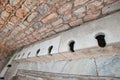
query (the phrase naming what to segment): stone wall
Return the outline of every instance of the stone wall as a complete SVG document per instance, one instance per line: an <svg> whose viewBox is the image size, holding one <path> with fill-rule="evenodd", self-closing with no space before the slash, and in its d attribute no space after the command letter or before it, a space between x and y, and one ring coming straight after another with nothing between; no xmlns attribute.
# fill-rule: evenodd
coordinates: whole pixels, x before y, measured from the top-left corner
<svg viewBox="0 0 120 80"><path fill-rule="evenodd" d="M100 19L89 22L86 23L73 29L63 32L35 43L25 47L19 52L16 52L14 56L14 61L18 62L19 64L16 65L16 67L12 67L9 69L8 70L5 76L6 77L9 79L10 77L14 75L9 73L16 73L16 69L21 75L36 76L37 76L36 71L48 72L52 73L69 74L74 74L88 76L88 75L93 76L100 77L104 76L104 80L106 76L107 77L114 78L115 76L119 80L120 76L120 63L119 65L120 59L120 37L119 33L120 27L119 28L120 22L119 24L120 19L119 14L120 16L120 11L113 13L112 14ZM99 35L104 35L104 39L106 44L104 46L100 46L99 43L95 37ZM73 48L71 51L69 44L72 41L70 40L74 41ZM25 73L24 70L28 71L28 73ZM19 70L22 70L22 73L19 72ZM53 48L50 48L52 44Z"/></svg>
<svg viewBox="0 0 120 80"><path fill-rule="evenodd" d="M119 46L115 46L120 43L120 37L119 32L120 28L119 25L120 25L118 21L120 21L120 16L119 18L120 13L119 11L115 13L107 16L103 18L93 21L89 22L75 28L61 33L53 36L49 38L42 40L30 45L31 46L24 47L23 50L22 50L16 54L15 60L23 60L34 61L38 60L41 61L58 60L64 60L65 58L83 57L81 56L85 57L84 52L87 56L90 55L88 56L95 54L93 55L100 54L98 55L107 54L106 52L113 53L119 52ZM102 35L104 36L105 44L104 46L100 46L98 40L97 42L96 36L99 36L97 35ZM70 44L72 40L74 43L71 48ZM70 52L77 54L77 55L70 54ZM92 50L94 50L95 53L94 54ZM116 50L113 50L114 48ZM104 42L103 40L102 42ZM51 47L51 51L50 49ZM111 49L112 47L113 49ZM89 51L89 55L88 53Z"/></svg>
<svg viewBox="0 0 120 80"><path fill-rule="evenodd" d="M110 52L110 55L115 54L119 54L119 47L114 46L114 48L110 45L118 42L118 44L120 39L119 30L119 22L118 22L120 18L119 16L120 4L120 0L21 0L0 0L0 50L1 55L7 51L15 49L26 45L31 44L31 45L24 47L24 49L20 52L15 54L16 56L15 60L22 61L37 61L39 60L44 61L49 60L60 59L62 58L63 60L67 58L70 59L74 56L70 51L74 51L69 49L68 44L69 40L75 40L75 46L74 48L75 52L78 50L84 49L83 52L84 52L85 48L97 47L98 49L95 51L103 51ZM103 49L102 48L98 48L98 44L96 38L95 40L95 36L100 32L105 33L105 39L107 43L107 48ZM53 55L51 58L51 54L56 56L56 53L63 53L60 57L61 54L53 58ZM53 44L53 49L50 54L48 54L50 49L51 44L52 46ZM91 22L87 23L87 22L98 18L102 18L101 19L93 21L91 24ZM54 34L58 34L52 37L48 38L45 38ZM70 56L69 53L68 53L64 55L64 51L65 52L70 52ZM58 33L64 31L67 30L69 31L62 33ZM38 46L41 46L42 49L40 51ZM33 42L40 40L42 40L36 43ZM90 49L91 52L96 49ZM104 16L109 15L111 16L106 17ZM72 28L75 28L71 30L68 30ZM0 61L1 65L3 61ZM89 38L90 41L86 40ZM82 39L83 35L85 37ZM80 35L78 34L76 33L80 33ZM6 59L1 58L4 60ZM84 33L86 34L81 34ZM79 36L81 35L82 37ZM31 54L30 52L31 49ZM39 57L42 56L41 58Z"/></svg>

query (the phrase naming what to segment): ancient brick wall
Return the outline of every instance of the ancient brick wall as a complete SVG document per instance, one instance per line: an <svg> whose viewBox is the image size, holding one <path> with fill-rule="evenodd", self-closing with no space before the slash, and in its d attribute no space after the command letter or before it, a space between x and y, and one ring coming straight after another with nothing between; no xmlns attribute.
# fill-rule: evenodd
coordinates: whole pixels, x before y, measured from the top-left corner
<svg viewBox="0 0 120 80"><path fill-rule="evenodd" d="M95 19L99 17L103 17L101 16L107 13L102 12L103 8L119 0L1 0L0 3L0 45L3 45L10 49L14 49L20 47L24 45L27 45L31 43L42 39L53 34L55 34L61 31L63 31L74 27L77 25L79 25L91 20Z"/></svg>
<svg viewBox="0 0 120 80"><path fill-rule="evenodd" d="M85 23L89 21L104 17L105 16L109 14L111 14L120 10L120 0L0 0L0 55L1 55L0 59L0 64L3 64L5 61L7 54L11 51L20 47L34 43L35 41L42 40L45 38L58 33L75 27Z"/></svg>

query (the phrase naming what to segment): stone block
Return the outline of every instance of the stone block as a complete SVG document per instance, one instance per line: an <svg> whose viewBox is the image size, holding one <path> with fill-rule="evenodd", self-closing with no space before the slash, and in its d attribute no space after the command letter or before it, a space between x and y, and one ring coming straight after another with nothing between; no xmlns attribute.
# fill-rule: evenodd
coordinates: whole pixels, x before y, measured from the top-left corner
<svg viewBox="0 0 120 80"><path fill-rule="evenodd" d="M27 28L26 27L23 23L20 23L19 26L23 29Z"/></svg>
<svg viewBox="0 0 120 80"><path fill-rule="evenodd" d="M102 14L106 14L120 9L120 1L118 1L110 5L105 6L102 10Z"/></svg>
<svg viewBox="0 0 120 80"><path fill-rule="evenodd" d="M85 16L85 11L86 11L85 7L81 7L73 11L73 14L77 16L79 18L81 18Z"/></svg>
<svg viewBox="0 0 120 80"><path fill-rule="evenodd" d="M2 19L6 20L9 16L10 14L6 11L2 11L1 16Z"/></svg>
<svg viewBox="0 0 120 80"><path fill-rule="evenodd" d="M76 6L80 5L80 6L84 4L88 1L90 0L75 0L74 2L74 6Z"/></svg>
<svg viewBox="0 0 120 80"><path fill-rule="evenodd" d="M24 17L26 13L24 9L22 8L18 9L16 12L16 16L20 18L23 18Z"/></svg>
<svg viewBox="0 0 120 80"><path fill-rule="evenodd" d="M74 27L79 25L83 23L83 20L82 19L78 19L78 20L73 21L69 23L70 25L70 26Z"/></svg>
<svg viewBox="0 0 120 80"><path fill-rule="evenodd" d="M57 18L58 16L58 14L56 13L51 13L51 14L44 18L42 20L43 23L46 23L52 20Z"/></svg>
<svg viewBox="0 0 120 80"><path fill-rule="evenodd" d="M95 19L99 17L101 13L102 12L98 10L91 13L89 13L84 17L84 21L89 21Z"/></svg>
<svg viewBox="0 0 120 80"><path fill-rule="evenodd" d="M58 25L63 23L63 20L61 19L59 19L51 24L54 26L58 26Z"/></svg>
<svg viewBox="0 0 120 80"><path fill-rule="evenodd" d="M33 25L33 28L37 30L37 29L41 28L43 24L41 24L43 23L39 21L37 22Z"/></svg>
<svg viewBox="0 0 120 80"><path fill-rule="evenodd" d="M84 59L79 59L68 61L67 60L66 66L65 64L63 71L62 69L62 73L73 74L86 75L91 75L96 76L97 74L96 73L96 69L94 61L94 59L88 59L90 58L86 59L88 58L82 58Z"/></svg>
<svg viewBox="0 0 120 80"><path fill-rule="evenodd" d="M69 23L67 21L71 19L72 18L72 14L70 12L69 14L65 14L61 16L65 23Z"/></svg>
<svg viewBox="0 0 120 80"><path fill-rule="evenodd" d="M57 11L61 14L67 14L71 11L72 7L72 2L70 2L65 4Z"/></svg>
<svg viewBox="0 0 120 80"><path fill-rule="evenodd" d="M106 4L110 4L116 2L114 1L119 1L117 0L104 0L105 5Z"/></svg>
<svg viewBox="0 0 120 80"><path fill-rule="evenodd" d="M119 64L120 60L120 56L116 55L118 56L107 56L96 58L94 59L96 59L96 63L99 76L109 76L120 77L120 62Z"/></svg>
<svg viewBox="0 0 120 80"><path fill-rule="evenodd" d="M33 12L32 14L28 16L27 21L30 22L36 17L38 13L37 12Z"/></svg>
<svg viewBox="0 0 120 80"><path fill-rule="evenodd" d="M55 32L58 32L66 30L70 28L70 26L66 24L65 25L61 25L61 26L55 29Z"/></svg>
<svg viewBox="0 0 120 80"><path fill-rule="evenodd" d="M26 0L24 3L25 6L29 9L35 8L33 7L39 2L36 0Z"/></svg>
<svg viewBox="0 0 120 80"><path fill-rule="evenodd" d="M6 10L6 11L11 12L12 12L14 8L9 4L8 4L5 6Z"/></svg>
<svg viewBox="0 0 120 80"><path fill-rule="evenodd" d="M15 6L19 3L20 3L21 0L10 0L10 5Z"/></svg>
<svg viewBox="0 0 120 80"><path fill-rule="evenodd" d="M41 15L45 15L50 9L50 8L47 4L43 4L38 7L38 11L39 11Z"/></svg>
<svg viewBox="0 0 120 80"><path fill-rule="evenodd" d="M10 22L14 23L15 25L18 21L20 19L16 16L12 16L10 20Z"/></svg>

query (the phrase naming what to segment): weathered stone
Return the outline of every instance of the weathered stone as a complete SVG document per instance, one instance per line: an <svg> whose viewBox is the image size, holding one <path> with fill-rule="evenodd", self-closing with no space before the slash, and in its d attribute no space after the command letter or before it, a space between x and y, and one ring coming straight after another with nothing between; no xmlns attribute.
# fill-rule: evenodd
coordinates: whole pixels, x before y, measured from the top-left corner
<svg viewBox="0 0 120 80"><path fill-rule="evenodd" d="M29 9L24 5L22 5L22 7L25 11L26 13L30 11L30 9Z"/></svg>
<svg viewBox="0 0 120 80"><path fill-rule="evenodd" d="M105 4L110 4L118 0L104 0Z"/></svg>
<svg viewBox="0 0 120 80"><path fill-rule="evenodd" d="M27 28L26 27L23 23L20 23L19 26L23 29Z"/></svg>
<svg viewBox="0 0 120 80"><path fill-rule="evenodd" d="M100 0L92 2L93 5L98 6L102 5L103 1L104 0Z"/></svg>
<svg viewBox="0 0 120 80"><path fill-rule="evenodd" d="M5 23L3 19L1 17L0 19L0 24L4 24Z"/></svg>
<svg viewBox="0 0 120 80"><path fill-rule="evenodd" d="M110 76L110 75L115 77L119 77L120 75L120 63L119 65L120 60L120 56L106 56L102 57L96 58L96 63L99 76Z"/></svg>
<svg viewBox="0 0 120 80"><path fill-rule="evenodd" d="M41 15L42 14L43 15L47 13L50 9L47 4L43 4L39 6L38 9Z"/></svg>
<svg viewBox="0 0 120 80"><path fill-rule="evenodd" d="M77 15L77 14L85 12L85 6L83 7L81 7L74 11L73 13Z"/></svg>
<svg viewBox="0 0 120 80"><path fill-rule="evenodd" d="M82 5L86 3L86 2L90 0L75 0L74 2L74 6Z"/></svg>
<svg viewBox="0 0 120 80"><path fill-rule="evenodd" d="M6 11L11 12L13 11L13 7L9 4L7 4L5 8L6 8Z"/></svg>
<svg viewBox="0 0 120 80"><path fill-rule="evenodd" d="M3 11L1 14L1 18L5 20L9 17L10 14L6 11Z"/></svg>
<svg viewBox="0 0 120 80"><path fill-rule="evenodd" d="M79 20L76 20L72 22L68 23L70 24L70 26L74 27L79 25L83 23L83 20L81 19L77 19Z"/></svg>
<svg viewBox="0 0 120 80"><path fill-rule="evenodd" d="M37 12L33 12L27 19L28 22L30 22L36 17L38 13Z"/></svg>
<svg viewBox="0 0 120 80"><path fill-rule="evenodd" d="M63 21L62 19L59 19L51 24L54 26L56 26L64 22Z"/></svg>
<svg viewBox="0 0 120 80"><path fill-rule="evenodd" d="M21 8L16 11L16 16L20 18L23 18L24 17L26 13L24 9Z"/></svg>
<svg viewBox="0 0 120 80"><path fill-rule="evenodd" d="M47 28L43 26L37 30L39 31L37 32L41 33L46 31L47 29Z"/></svg>
<svg viewBox="0 0 120 80"><path fill-rule="evenodd" d="M6 28L10 30L14 28L13 26L14 24L10 22L9 21L6 25Z"/></svg>
<svg viewBox="0 0 120 80"><path fill-rule="evenodd" d="M35 6L38 2L37 0L26 0L24 4L28 9L32 9L34 5Z"/></svg>
<svg viewBox="0 0 120 80"><path fill-rule="evenodd" d="M0 0L0 4L3 3L3 0Z"/></svg>
<svg viewBox="0 0 120 80"><path fill-rule="evenodd" d="M62 25L64 26L60 26L60 27L55 29L55 32L58 32L69 29L70 28L69 25Z"/></svg>
<svg viewBox="0 0 120 80"><path fill-rule="evenodd" d="M3 27L0 23L0 29Z"/></svg>
<svg viewBox="0 0 120 80"><path fill-rule="evenodd" d="M59 3L60 0L47 0L47 4L51 5L55 5L55 4Z"/></svg>
<svg viewBox="0 0 120 80"><path fill-rule="evenodd" d="M43 23L46 23L58 17L58 14L56 13L52 13L43 19L42 20Z"/></svg>
<svg viewBox="0 0 120 80"><path fill-rule="evenodd" d="M96 11L92 13L90 13L84 17L84 21L88 21L94 19L95 19L100 16L101 12L102 11L97 10L99 11Z"/></svg>
<svg viewBox="0 0 120 80"><path fill-rule="evenodd" d="M12 16L10 20L10 22L14 23L15 25L17 23L19 19L17 18L19 17L13 16Z"/></svg>
<svg viewBox="0 0 120 80"><path fill-rule="evenodd" d="M73 14L77 16L79 18L81 18L85 16L85 10L86 12L85 7L82 7L78 9L73 12Z"/></svg>
<svg viewBox="0 0 120 80"><path fill-rule="evenodd" d="M2 5L0 5L0 11L1 13L4 9L4 6Z"/></svg>
<svg viewBox="0 0 120 80"><path fill-rule="evenodd" d="M67 14L71 11L72 7L72 2L71 4L70 2L65 4L58 10L59 14Z"/></svg>
<svg viewBox="0 0 120 80"><path fill-rule="evenodd" d="M10 0L10 5L15 6L22 0Z"/></svg>
<svg viewBox="0 0 120 80"><path fill-rule="evenodd" d="M28 36L31 32L29 29L25 31L25 32Z"/></svg>
<svg viewBox="0 0 120 80"><path fill-rule="evenodd" d="M99 0L101 1L95 1L88 4L87 5L87 14L91 14L91 13L101 9L104 7L103 4L103 0Z"/></svg>
<svg viewBox="0 0 120 80"><path fill-rule="evenodd" d="M22 32L24 29L22 27L18 26L16 27L17 31Z"/></svg>
<svg viewBox="0 0 120 80"><path fill-rule="evenodd" d="M33 26L33 28L38 29L42 26L42 24L39 20L39 22L36 22Z"/></svg>
<svg viewBox="0 0 120 80"><path fill-rule="evenodd" d="M9 32L9 29L6 28L2 30L6 33Z"/></svg>
<svg viewBox="0 0 120 80"><path fill-rule="evenodd" d="M52 25L50 24L46 24L45 27L49 29L50 28L52 28Z"/></svg>
<svg viewBox="0 0 120 80"><path fill-rule="evenodd" d="M29 22L25 21L22 23L27 26L30 24Z"/></svg>
<svg viewBox="0 0 120 80"><path fill-rule="evenodd" d="M18 32L19 31L15 28L11 33L11 35L15 36Z"/></svg>
<svg viewBox="0 0 120 80"><path fill-rule="evenodd" d="M63 20L66 21L71 19L72 17L71 13L69 14L64 14L62 17Z"/></svg>
<svg viewBox="0 0 120 80"><path fill-rule="evenodd" d="M102 14L106 14L120 9L120 1L118 1L110 5L106 6L102 9Z"/></svg>

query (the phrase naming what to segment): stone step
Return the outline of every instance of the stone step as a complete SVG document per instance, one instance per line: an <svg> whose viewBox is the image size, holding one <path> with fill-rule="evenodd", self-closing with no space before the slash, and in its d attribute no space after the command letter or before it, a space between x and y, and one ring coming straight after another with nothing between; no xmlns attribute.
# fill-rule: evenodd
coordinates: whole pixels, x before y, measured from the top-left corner
<svg viewBox="0 0 120 80"><path fill-rule="evenodd" d="M120 77L109 77L95 76L91 76L87 75L83 76L74 74L64 74L58 73L44 72L39 71L27 70L21 70L23 69L19 70L18 71L17 75L30 76L35 78L37 78L33 80L39 79L44 80L120 80ZM24 80L23 78L22 80Z"/></svg>
<svg viewBox="0 0 120 80"><path fill-rule="evenodd" d="M44 80L41 78L37 78L29 76L15 75L17 76L15 76L10 80Z"/></svg>

